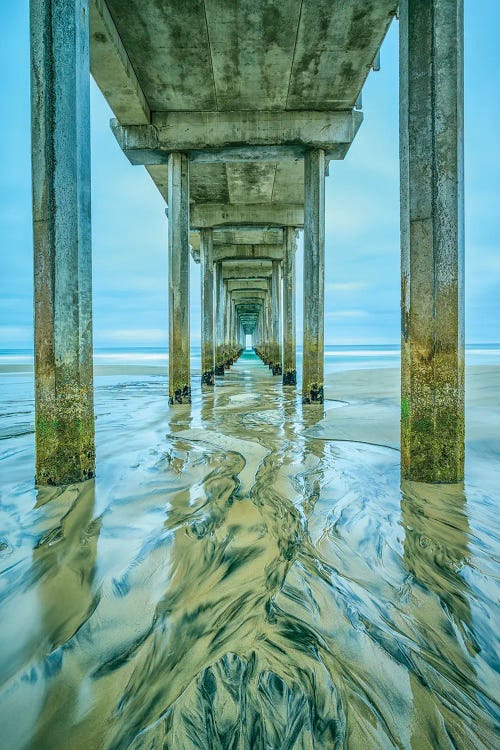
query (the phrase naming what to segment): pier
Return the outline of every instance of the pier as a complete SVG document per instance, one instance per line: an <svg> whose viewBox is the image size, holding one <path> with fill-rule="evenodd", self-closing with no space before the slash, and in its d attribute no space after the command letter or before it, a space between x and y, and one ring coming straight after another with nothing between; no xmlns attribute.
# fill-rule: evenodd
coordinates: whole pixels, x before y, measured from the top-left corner
<svg viewBox="0 0 500 750"><path fill-rule="evenodd" d="M324 402L325 178L335 179L335 161L345 158L362 122L361 95L366 76L379 67L379 49L397 11L400 34L401 280L401 477L424 482L459 482L464 476L463 14L462 1L379 0L375 2L310 0L156 2L147 0L31 0L32 151L35 305L36 482L56 486L95 476L93 389L89 75L93 76L115 116L110 127L129 162L146 168L165 201L168 220L169 298L169 401L173 408L191 401L189 295L201 294L202 388L211 390L241 353L248 335L257 354L285 387L297 387L295 308L295 250L298 232L304 232L302 404ZM190 253L200 263L200 290L189 290Z"/></svg>

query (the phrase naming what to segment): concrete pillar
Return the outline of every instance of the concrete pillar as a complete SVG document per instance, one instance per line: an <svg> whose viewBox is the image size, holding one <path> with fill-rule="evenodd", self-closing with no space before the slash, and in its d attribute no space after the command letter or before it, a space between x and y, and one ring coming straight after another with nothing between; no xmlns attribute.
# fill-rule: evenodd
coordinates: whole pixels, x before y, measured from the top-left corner
<svg viewBox="0 0 500 750"><path fill-rule="evenodd" d="M272 337L271 364L273 375L282 375L282 353L280 329L281 315L280 316L281 306L281 276L280 261L273 259L272 264L271 291L272 320Z"/></svg>
<svg viewBox="0 0 500 750"><path fill-rule="evenodd" d="M190 370L189 290L189 159L184 153L170 153L168 159L168 242L169 264L169 404L191 403Z"/></svg>
<svg viewBox="0 0 500 750"><path fill-rule="evenodd" d="M92 357L92 325L90 175L89 60L88 0L68 0L56 3L52 0L38 0L30 5L31 63L32 161L33 224L34 240L35 408L36 478L38 484L58 485L89 479L95 472Z"/></svg>
<svg viewBox="0 0 500 750"><path fill-rule="evenodd" d="M224 314L223 299L224 293L222 269L222 264L218 261L215 265L216 297L216 309L215 313L216 321L216 338L215 361L215 376L224 376Z"/></svg>
<svg viewBox="0 0 500 750"><path fill-rule="evenodd" d="M401 463L403 478L427 482L456 482L463 479L464 467L464 246L463 223L463 0L429 0L428 4L413 0L403 0L400 4L400 152L401 169L402 335Z"/></svg>
<svg viewBox="0 0 500 750"><path fill-rule="evenodd" d="M215 358L214 335L214 279L213 256L213 229L201 229L200 236L200 264L201 286L201 361L202 368L201 380L203 386L214 386L214 366Z"/></svg>
<svg viewBox="0 0 500 750"><path fill-rule="evenodd" d="M304 300L303 325L303 366L302 403L323 402L324 338L324 261L325 207L324 191L325 171L325 155L323 150L315 149L306 152L304 162L305 193L304 200L304 278L303 282Z"/></svg>
<svg viewBox="0 0 500 750"><path fill-rule="evenodd" d="M227 285L227 280L223 280L223 358L225 370L229 369L228 355L229 347L230 325L230 303Z"/></svg>
<svg viewBox="0 0 500 750"><path fill-rule="evenodd" d="M296 237L296 229L291 227L285 227L284 232L283 288L283 384L295 386L297 382L296 363L296 292L295 269Z"/></svg>
<svg viewBox="0 0 500 750"><path fill-rule="evenodd" d="M272 341L272 312L271 293L271 289L269 286L264 302L264 329L265 333L264 354L265 356L264 363L270 366L270 356Z"/></svg>

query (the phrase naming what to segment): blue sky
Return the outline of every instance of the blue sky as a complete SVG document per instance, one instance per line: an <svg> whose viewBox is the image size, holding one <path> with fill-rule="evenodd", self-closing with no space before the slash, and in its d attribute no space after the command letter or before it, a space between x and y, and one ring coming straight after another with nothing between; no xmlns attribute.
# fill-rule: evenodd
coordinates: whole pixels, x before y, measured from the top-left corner
<svg viewBox="0 0 500 750"><path fill-rule="evenodd" d="M363 92L364 122L344 162L332 162L326 188L326 260L325 339L329 344L395 343L399 341L399 192L398 139L398 24L393 23L382 49L382 71L370 75ZM119 149L108 127L111 113L95 84L91 82L92 126L92 178L94 325L94 346L165 346L167 342L167 228L163 201L144 169L130 165ZM500 119L500 83L497 55L500 6L492 0L466 1L465 30L466 302L466 331L468 342L500 342L500 255L498 251L500 228L500 141L497 130ZM0 176L0 348L30 347L32 342L32 237L31 218L28 0L0 0L0 16L2 23L0 141L2 145L2 167ZM191 265L191 343L199 343L199 266ZM298 260L298 286L301 290L301 242ZM301 329L301 297L298 301L298 333Z"/></svg>

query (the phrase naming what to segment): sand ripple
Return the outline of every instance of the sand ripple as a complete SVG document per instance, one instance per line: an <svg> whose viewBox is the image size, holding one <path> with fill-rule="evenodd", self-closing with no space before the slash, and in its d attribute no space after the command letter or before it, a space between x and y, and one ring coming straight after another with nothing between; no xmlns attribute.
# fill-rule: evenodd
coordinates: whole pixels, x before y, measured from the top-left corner
<svg viewBox="0 0 500 750"><path fill-rule="evenodd" d="M13 432L0 469L11 466L14 479L2 492L0 537L1 672L0 713L3 747L15 749L199 750L262 750L496 748L498 661L494 624L497 595L494 553L499 543L494 531L499 500L473 486L430 487L409 482L399 489L399 452L381 445L319 439L322 409L304 409L253 359L243 359L225 379L224 387L190 407L166 410L165 384L156 380L101 387L97 391L99 479L93 482L35 494L28 479L32 458L30 438Z"/></svg>

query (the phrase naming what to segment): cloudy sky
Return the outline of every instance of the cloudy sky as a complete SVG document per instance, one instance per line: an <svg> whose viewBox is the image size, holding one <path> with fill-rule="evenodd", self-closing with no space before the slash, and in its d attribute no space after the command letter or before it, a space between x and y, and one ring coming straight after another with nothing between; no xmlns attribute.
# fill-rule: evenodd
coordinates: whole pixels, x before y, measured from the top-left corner
<svg viewBox="0 0 500 750"><path fill-rule="evenodd" d="M364 122L344 162L332 162L326 188L326 341L331 344L398 343L399 335L398 34L397 21L392 25L382 49L382 71L370 75L363 92ZM167 345L167 229L163 201L143 167L132 167L121 153L109 129L110 111L92 80L92 190L94 290L94 334L96 347ZM494 0L466 1L465 33L466 213L466 328L468 343L500 342L500 256L498 249L500 222L500 77L498 71L498 30L500 26L500 8ZM31 218L28 0L0 0L0 16L2 23L0 141L2 145L2 166L0 170L0 348L32 347L32 237ZM199 266L191 268L191 333L194 345L199 342ZM298 286L300 290L302 254L298 251ZM301 301L297 328L301 329Z"/></svg>

